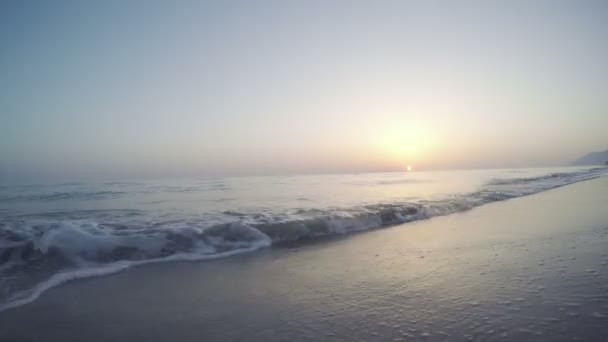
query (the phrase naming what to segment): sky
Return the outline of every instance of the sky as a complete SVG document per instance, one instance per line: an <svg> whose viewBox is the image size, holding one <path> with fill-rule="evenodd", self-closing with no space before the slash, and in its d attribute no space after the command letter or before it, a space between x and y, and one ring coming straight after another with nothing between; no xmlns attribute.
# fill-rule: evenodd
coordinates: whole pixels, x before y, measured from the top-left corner
<svg viewBox="0 0 608 342"><path fill-rule="evenodd" d="M608 149L608 2L604 1L240 1L136 1L28 1L6 0L0 2L0 176L1 180L160 177L394 171L411 164L415 169L485 168L563 165L589 152Z"/></svg>

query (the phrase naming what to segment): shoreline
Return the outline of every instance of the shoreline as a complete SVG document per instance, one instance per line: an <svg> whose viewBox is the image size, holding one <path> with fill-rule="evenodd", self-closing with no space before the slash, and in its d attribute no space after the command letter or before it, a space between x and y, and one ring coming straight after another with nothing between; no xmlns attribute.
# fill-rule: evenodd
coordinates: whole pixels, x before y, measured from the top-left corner
<svg viewBox="0 0 608 342"><path fill-rule="evenodd" d="M33 252L32 246L41 245L36 257L44 263L64 263L63 268L58 268L46 274L44 267L21 271L11 274L12 269L2 275L8 280L1 284L2 300L0 312L35 301L45 291L71 281L108 275L141 265L168 262L213 260L244 253L248 253L266 247L295 247L356 234L463 212L488 204L526 196L600 177L608 170L604 168L591 168L572 172L552 173L520 178L498 177L475 191L455 194L444 198L415 201L380 202L360 207L351 207L354 213L337 213L332 210L317 212L313 215L304 217L293 216L289 219L272 222L250 222L232 221L214 224L199 232L195 219L193 228L188 224L178 229L162 229L148 237L141 235L136 231L111 233L112 226L99 225L94 218L86 217L83 222L72 217L62 220L44 222L41 227L42 235L32 234L27 224L18 220L8 223L9 234L23 234L19 227L24 225L25 239L10 246L2 255L27 255ZM94 264L84 267L78 265L83 257L92 259ZM56 248L60 253L48 253L48 246ZM79 249L79 241L90 248ZM25 268L32 266L29 260L25 260ZM102 259L101 264L96 264L96 259ZM33 280L30 284L19 284ZM3 266L12 266L10 262Z"/></svg>
<svg viewBox="0 0 608 342"><path fill-rule="evenodd" d="M571 340L576 337L599 341L608 333L608 302L607 272L608 216L604 209L608 204L608 177L604 176L531 195L485 205L468 211L349 236L305 245L267 249L209 262L175 262L139 266L113 275L70 282L49 290L33 303L0 312L0 338L13 341L83 339L94 341L137 340L161 341L172 338L182 340L311 340L387 340L410 339L449 340L485 339Z"/></svg>

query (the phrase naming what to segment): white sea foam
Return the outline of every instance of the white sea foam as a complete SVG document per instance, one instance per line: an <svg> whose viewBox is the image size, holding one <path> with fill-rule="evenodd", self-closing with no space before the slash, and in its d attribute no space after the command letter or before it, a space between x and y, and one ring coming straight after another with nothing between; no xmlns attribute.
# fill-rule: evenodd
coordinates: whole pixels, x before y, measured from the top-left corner
<svg viewBox="0 0 608 342"><path fill-rule="evenodd" d="M189 253L180 252L164 257L160 257L134 261L124 260L116 261L101 265L93 263L83 264L73 269L58 272L30 289L24 290L14 293L5 300L0 306L0 311L19 306L29 303L37 299L45 291L69 281L78 279L102 276L118 272L133 266L154 263L176 261L193 261L208 260L220 258L253 251L262 248L270 246L271 243L269 239L253 229L244 225L233 224L226 229L237 231L249 231L253 235L257 235L261 238L252 241L247 245L238 242L230 241L222 241L219 237L215 239L219 244L224 243L233 244L238 247L221 252L209 253L210 250L204 246L198 246L199 249ZM79 246L78 250L85 246L77 241L75 245ZM78 240L78 239L69 238L70 243ZM46 244L43 248L48 253L48 247ZM85 238L85 245L89 244L88 238Z"/></svg>

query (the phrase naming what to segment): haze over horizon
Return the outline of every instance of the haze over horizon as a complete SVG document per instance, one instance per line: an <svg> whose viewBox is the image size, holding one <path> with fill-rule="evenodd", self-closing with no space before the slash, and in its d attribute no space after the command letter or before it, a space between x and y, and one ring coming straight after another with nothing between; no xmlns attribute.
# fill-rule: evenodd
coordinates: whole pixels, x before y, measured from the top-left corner
<svg viewBox="0 0 608 342"><path fill-rule="evenodd" d="M162 177L385 171L398 171L411 164L416 169L483 168L563 165L589 152L607 150L608 104L608 3L604 1L455 1L238 1L234 2L170 1L37 2L3 1L0 5L0 117L0 180Z"/></svg>

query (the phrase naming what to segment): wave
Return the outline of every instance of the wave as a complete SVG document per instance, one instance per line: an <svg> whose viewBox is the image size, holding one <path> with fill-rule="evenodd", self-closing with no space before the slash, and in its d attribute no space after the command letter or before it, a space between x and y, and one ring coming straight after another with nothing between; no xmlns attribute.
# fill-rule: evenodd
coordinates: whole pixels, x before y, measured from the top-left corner
<svg viewBox="0 0 608 342"><path fill-rule="evenodd" d="M525 184L529 184L534 182L538 182L554 180L558 181L558 185L571 184L571 181L584 180L598 176L606 172L607 168L599 167L597 168L592 168L587 170L575 172L564 172L554 173L533 177L511 178L500 178L494 179L488 182L488 185L504 185ZM521 172L520 170L514 170L510 173L516 173Z"/></svg>
<svg viewBox="0 0 608 342"><path fill-rule="evenodd" d="M478 191L465 194L457 194L441 199L381 203L348 208L336 208L297 210L290 214L276 215L254 214L233 210L223 212L224 223L203 218L197 219L152 220L138 212L111 211L106 215L98 215L92 220L88 211L80 212L70 216L53 214L32 216L6 217L0 220L0 311L31 302L48 289L70 280L114 273L129 267L146 263L182 260L207 260L248 252L275 245L313 240L318 238L364 231L465 211L489 203L527 195L564 185L598 177L607 172L606 167L579 172L561 173L525 178L492 179Z"/></svg>
<svg viewBox="0 0 608 342"><path fill-rule="evenodd" d="M5 192L4 194L0 193L0 203L21 202L42 202L65 201L102 200L114 199L133 194L134 187L141 184L133 182L129 183L123 182L103 182L99 184L105 188L116 189L112 190L97 191L88 189L77 188L85 185L81 183L66 183L58 184L59 187L68 187L62 191L49 191L53 189L48 185L22 185L11 187L0 187L0 191ZM223 192L231 189L230 186L221 182L216 181L214 182L208 182L193 186L173 185L151 186L143 190L140 187L137 191L141 194L170 193L192 193L204 191L207 192ZM75 189L69 189L72 187L78 187ZM38 191L35 193L30 193L34 191Z"/></svg>
<svg viewBox="0 0 608 342"><path fill-rule="evenodd" d="M70 200L91 200L112 199L127 194L127 192L121 191L102 191L80 192L73 191L75 192L55 192L47 194L40 194L24 195L0 198L0 202L29 201L47 201Z"/></svg>
<svg viewBox="0 0 608 342"><path fill-rule="evenodd" d="M249 226L236 222L204 228L186 226L161 229L147 229L115 230L113 226L108 226L86 221L76 221L60 222L38 220L17 227L5 225L0 226L0 296L0 311L33 301L44 291L69 280L102 275L113 273L134 265L156 262L184 260L202 260L219 258L270 246L271 242L268 236Z"/></svg>

